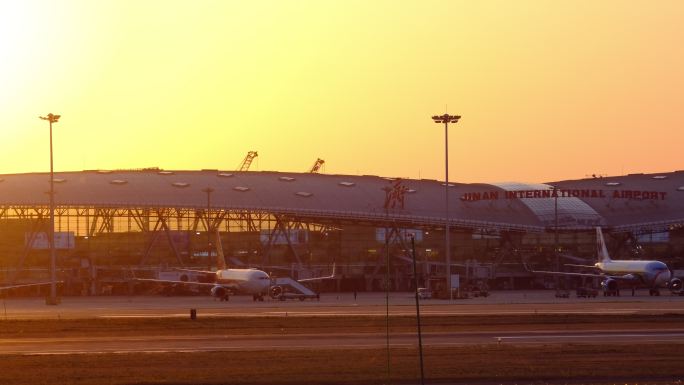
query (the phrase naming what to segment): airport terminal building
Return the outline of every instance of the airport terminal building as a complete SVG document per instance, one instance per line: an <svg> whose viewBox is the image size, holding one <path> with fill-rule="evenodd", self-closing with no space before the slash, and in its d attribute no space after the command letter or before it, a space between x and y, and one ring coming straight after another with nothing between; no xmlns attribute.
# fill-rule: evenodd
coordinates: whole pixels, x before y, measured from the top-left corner
<svg viewBox="0 0 684 385"><path fill-rule="evenodd" d="M153 168L136 170L95 170L54 173L54 216L58 271L68 293L98 294L130 290L128 274L155 275L175 267L215 268L217 231L230 267L257 267L276 275L303 278L328 274L334 262L337 267L337 279L324 283L320 290L382 290L388 270L392 290L406 290L412 287L412 240L415 244L419 285L439 288L445 281L445 226L449 225L452 272L460 275L461 284L483 283L499 288L551 287L554 283L530 274L523 265L552 268L558 258L594 264L595 227L603 228L613 258L647 258L663 260L674 270L684 268L684 171L567 180L538 184L512 183L473 184L449 183L435 180L304 173L203 170L199 171L174 171ZM47 276L50 218L49 173L0 174L0 283L11 284Z"/></svg>

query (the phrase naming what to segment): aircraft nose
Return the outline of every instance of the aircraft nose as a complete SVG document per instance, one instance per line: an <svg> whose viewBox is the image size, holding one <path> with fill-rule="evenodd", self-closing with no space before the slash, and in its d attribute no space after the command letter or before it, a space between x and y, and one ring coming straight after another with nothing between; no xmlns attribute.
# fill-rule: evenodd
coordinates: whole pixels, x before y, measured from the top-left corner
<svg viewBox="0 0 684 385"><path fill-rule="evenodd" d="M671 271L669 270L664 270L656 277L657 281L656 283L659 285L666 285L670 282L671 276Z"/></svg>

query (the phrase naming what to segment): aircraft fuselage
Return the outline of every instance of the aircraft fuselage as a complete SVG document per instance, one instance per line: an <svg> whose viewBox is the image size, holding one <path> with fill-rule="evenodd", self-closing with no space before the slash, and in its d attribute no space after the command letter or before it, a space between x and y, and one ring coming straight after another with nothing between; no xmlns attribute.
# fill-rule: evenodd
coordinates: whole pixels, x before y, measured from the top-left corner
<svg viewBox="0 0 684 385"><path fill-rule="evenodd" d="M613 276L630 276L638 277L643 285L653 288L662 287L667 287L671 277L671 272L665 263L659 261L621 260L613 260L609 261L596 263L595 266L605 274Z"/></svg>

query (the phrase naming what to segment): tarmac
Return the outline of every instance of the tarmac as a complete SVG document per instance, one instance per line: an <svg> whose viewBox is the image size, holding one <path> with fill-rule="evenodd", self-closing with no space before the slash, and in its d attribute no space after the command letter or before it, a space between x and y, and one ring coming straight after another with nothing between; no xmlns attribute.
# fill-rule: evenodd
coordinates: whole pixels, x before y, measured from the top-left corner
<svg viewBox="0 0 684 385"><path fill-rule="evenodd" d="M198 317L283 316L314 316L386 315L388 299L390 315L415 315L415 298L413 293L393 293L388 297L383 293L350 293L328 293L313 301L287 301L269 300L255 303L250 296L234 296L227 303L201 296L174 297L152 296L134 296L64 297L59 305L46 305L43 298L23 298L3 299L0 317L6 320L51 319L140 318L189 317L192 308ZM215 334L207 335L142 336L128 337L87 337L11 338L0 339L0 354L42 355L51 354L87 354L144 352L148 353L175 352L323 349L382 348L387 342L385 334L352 333L280 335L223 335L218 329ZM684 297L667 295L651 298L646 292L634 297L556 298L554 291L507 291L491 293L488 297L452 300L420 300L421 315L565 314L684 314ZM562 344L567 343L634 344L657 343L684 344L684 328L664 330L546 330L522 331L510 330L424 333L424 346L447 346L497 344ZM416 333L393 333L390 340L393 347L416 346Z"/></svg>
<svg viewBox="0 0 684 385"><path fill-rule="evenodd" d="M156 335L128 337L124 336L110 337L68 337L12 338L2 339L0 345L0 355L48 355L65 354L148 353L232 351L311 350L324 349L378 349L386 346L387 341L385 333L369 334L334 333L323 335L319 334L275 335L194 335L160 336ZM445 333L424 333L422 337L423 346L440 347L478 345L513 345L596 344L606 345L624 344L632 346L642 344L664 343L669 344L684 344L684 330L647 331L641 330L621 330L617 331L551 331L517 332L512 331ZM417 337L415 333L392 333L389 340L392 348L413 347L417 346Z"/></svg>
<svg viewBox="0 0 684 385"><path fill-rule="evenodd" d="M313 316L386 315L388 301L390 315L406 315L415 314L415 298L413 293L393 293L387 298L385 293L372 293L360 292L354 297L354 293L322 293L319 300L293 300L283 301L268 299L262 302L254 302L251 296L234 296L226 303L207 296L117 296L63 297L59 305L46 305L44 298L10 298L1 300L0 319L44 319L188 317L190 309L194 309L198 316L226 317L287 315L292 316ZM492 291L489 296L466 299L442 300L432 299L420 300L421 315L484 315L507 314L664 314L671 313L684 314L684 296L675 296L663 291L663 295L656 297L649 296L647 291L638 291L636 296L581 298L555 298L555 291Z"/></svg>

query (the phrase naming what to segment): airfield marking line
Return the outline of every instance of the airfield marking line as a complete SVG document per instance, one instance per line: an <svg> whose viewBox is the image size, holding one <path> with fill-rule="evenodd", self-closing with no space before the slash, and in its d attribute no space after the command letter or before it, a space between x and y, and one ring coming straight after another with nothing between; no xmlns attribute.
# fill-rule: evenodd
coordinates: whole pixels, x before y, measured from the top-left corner
<svg viewBox="0 0 684 385"><path fill-rule="evenodd" d="M211 312L204 312L198 311L198 316L213 317L271 317L275 316L282 317L330 316L328 317L351 316L372 316L385 315L381 310L360 312L320 311L304 311L293 310L289 311L276 311L247 313ZM671 309L616 309L594 310L552 310L548 309L538 310L498 311L498 315L521 315L544 314L648 314L658 312L668 311L672 313L683 313L684 309ZM182 318L189 317L189 313L173 313L169 314L159 313L133 313L127 314L103 314L96 317L99 318L119 318L123 319L128 318ZM421 313L426 316L491 315L491 312L481 311L457 311L446 310L442 311L422 311ZM390 311L390 316L403 316L416 314L414 312L408 311L394 312Z"/></svg>
<svg viewBox="0 0 684 385"><path fill-rule="evenodd" d="M540 335L514 336L497 336L491 338L500 339L543 339L566 338L576 338L580 339L587 338L592 338L594 339L599 338L603 339L608 338L629 338L652 337L684 337L684 333L663 333L665 334L657 333L633 334L613 334L608 332L604 334L599 333L595 334L578 335L568 334Z"/></svg>

